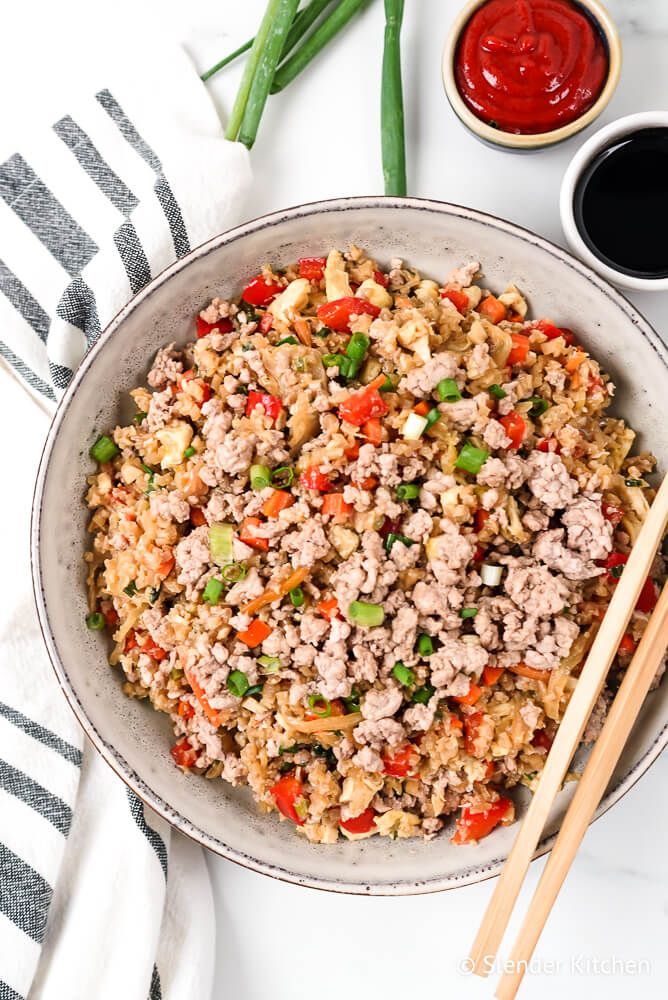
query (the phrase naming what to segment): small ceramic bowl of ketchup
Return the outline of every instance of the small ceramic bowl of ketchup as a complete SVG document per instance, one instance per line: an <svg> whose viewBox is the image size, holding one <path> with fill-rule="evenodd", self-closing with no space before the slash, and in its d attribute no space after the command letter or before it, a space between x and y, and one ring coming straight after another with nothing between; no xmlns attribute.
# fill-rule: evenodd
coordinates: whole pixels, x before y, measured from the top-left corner
<svg viewBox="0 0 668 1000"><path fill-rule="evenodd" d="M443 58L443 77L447 97L455 113L467 128L483 141L505 149L523 151L541 149L570 138L591 123L607 105L617 85L621 69L621 45L616 28L606 9L596 0L471 0L459 14L446 40Z"/></svg>

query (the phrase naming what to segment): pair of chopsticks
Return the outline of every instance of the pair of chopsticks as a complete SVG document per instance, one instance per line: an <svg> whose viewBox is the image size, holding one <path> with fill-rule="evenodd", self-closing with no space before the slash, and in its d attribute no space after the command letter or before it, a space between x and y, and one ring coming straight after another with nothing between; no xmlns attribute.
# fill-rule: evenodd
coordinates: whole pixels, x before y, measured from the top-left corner
<svg viewBox="0 0 668 1000"><path fill-rule="evenodd" d="M494 961L529 866L549 814L613 660L668 524L668 479L666 475L648 513L614 593L556 735L538 785L482 921L470 954L471 971L484 976L494 967ZM668 582L664 587L579 782L513 948L495 995L500 1000L513 1000L555 900L589 824L607 786L668 644Z"/></svg>

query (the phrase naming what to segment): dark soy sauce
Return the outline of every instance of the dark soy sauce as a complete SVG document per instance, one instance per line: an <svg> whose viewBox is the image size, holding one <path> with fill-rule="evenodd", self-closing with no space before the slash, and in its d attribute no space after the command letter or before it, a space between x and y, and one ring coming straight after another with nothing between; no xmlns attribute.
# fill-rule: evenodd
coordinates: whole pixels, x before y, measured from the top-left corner
<svg viewBox="0 0 668 1000"><path fill-rule="evenodd" d="M582 238L597 257L616 270L640 278L668 278L668 128L650 128L638 131L622 138L596 156L580 178L575 194L575 219Z"/></svg>

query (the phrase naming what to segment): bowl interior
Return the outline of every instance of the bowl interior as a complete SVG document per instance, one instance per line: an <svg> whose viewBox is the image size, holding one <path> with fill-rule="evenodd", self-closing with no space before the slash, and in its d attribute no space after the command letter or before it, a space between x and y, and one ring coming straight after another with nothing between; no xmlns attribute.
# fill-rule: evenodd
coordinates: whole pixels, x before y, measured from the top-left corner
<svg viewBox="0 0 668 1000"><path fill-rule="evenodd" d="M318 847L295 835L293 825L259 814L246 791L184 775L172 765L170 722L147 705L122 695L119 672L107 666L105 639L85 629L86 600L82 556L86 542L87 513L82 502L91 463L86 452L97 435L131 412L126 391L142 381L157 348L169 341L184 343L193 336L193 317L214 295L235 296L246 278L268 261L279 264L357 242L385 264L398 255L440 282L453 265L473 259L483 261L484 283L498 293L512 280L528 295L533 315L545 315L574 330L618 382L617 410L627 416L639 433L640 447L653 449L665 468L668 450L661 420L668 383L666 350L644 320L620 295L563 251L532 234L482 213L434 202L369 198L320 203L268 216L216 238L161 275L124 309L84 362L59 410L49 435L38 480L33 521L33 561L38 608L45 638L62 686L85 729L108 761L154 809L212 850L262 872L320 888L367 893L400 893L437 890L475 881L497 872L514 839L516 828L501 829L475 847L453 847L445 834L430 843L376 839ZM602 808L614 801L661 751L668 734L668 689L665 685L649 697L622 758ZM545 835L554 834L571 791L565 790L555 804Z"/></svg>

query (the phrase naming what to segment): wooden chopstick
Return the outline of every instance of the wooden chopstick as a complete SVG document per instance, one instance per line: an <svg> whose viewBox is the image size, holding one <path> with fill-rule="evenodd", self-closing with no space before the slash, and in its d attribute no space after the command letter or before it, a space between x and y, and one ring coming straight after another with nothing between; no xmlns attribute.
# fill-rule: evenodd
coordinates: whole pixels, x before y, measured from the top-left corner
<svg viewBox="0 0 668 1000"><path fill-rule="evenodd" d="M500 980L495 995L500 1000L513 1000L522 981L523 975L562 885L593 815L604 793L668 645L668 584L665 584L658 602L620 687L579 782L556 841L528 909L505 971Z"/></svg>
<svg viewBox="0 0 668 1000"><path fill-rule="evenodd" d="M484 916L470 954L471 970L483 977L490 972L522 884L553 804L619 645L668 523L668 475L663 481L636 540L563 717L535 792Z"/></svg>

